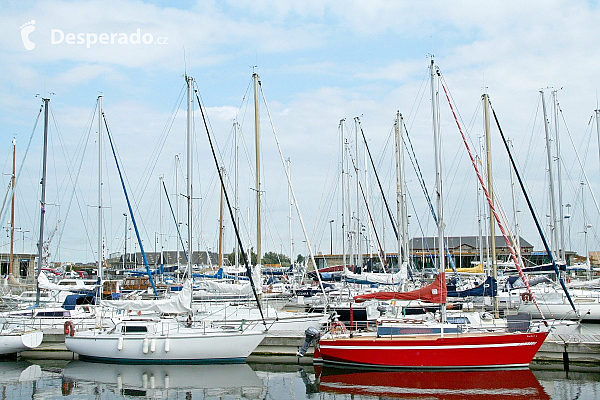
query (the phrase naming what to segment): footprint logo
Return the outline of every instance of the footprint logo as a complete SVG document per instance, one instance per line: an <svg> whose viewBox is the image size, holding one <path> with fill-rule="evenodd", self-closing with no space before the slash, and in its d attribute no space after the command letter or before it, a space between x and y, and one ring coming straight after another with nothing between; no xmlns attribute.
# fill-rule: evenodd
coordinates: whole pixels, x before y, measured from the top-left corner
<svg viewBox="0 0 600 400"><path fill-rule="evenodd" d="M21 35L24 47L27 49L25 50L31 50L35 47L35 43L29 40L29 34L35 30L35 20L31 20L33 21L28 22L21 26Z"/></svg>

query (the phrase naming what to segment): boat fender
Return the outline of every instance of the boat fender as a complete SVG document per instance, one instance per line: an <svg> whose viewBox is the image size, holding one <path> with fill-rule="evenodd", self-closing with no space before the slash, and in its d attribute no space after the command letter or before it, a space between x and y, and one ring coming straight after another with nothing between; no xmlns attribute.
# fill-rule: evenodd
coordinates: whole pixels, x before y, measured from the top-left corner
<svg viewBox="0 0 600 400"><path fill-rule="evenodd" d="M75 329L74 325L72 321L66 321L64 324L64 333L65 335L74 336L75 330Z"/></svg>
<svg viewBox="0 0 600 400"><path fill-rule="evenodd" d="M149 342L148 338L144 338L143 342L142 349L143 354L147 354L149 350Z"/></svg>
<svg viewBox="0 0 600 400"><path fill-rule="evenodd" d="M165 389L169 389L170 387L170 378L168 374L166 374L164 378L164 385Z"/></svg>
<svg viewBox="0 0 600 400"><path fill-rule="evenodd" d="M120 352L123 349L124 339L123 337L119 337L118 340L118 345L117 347Z"/></svg>
<svg viewBox="0 0 600 400"><path fill-rule="evenodd" d="M165 339L165 345L164 350L167 354L170 350L170 339L168 338Z"/></svg>
<svg viewBox="0 0 600 400"><path fill-rule="evenodd" d="M156 340L154 337L153 339L151 339L150 346L150 350L153 354L155 352L156 348Z"/></svg>
<svg viewBox="0 0 600 400"><path fill-rule="evenodd" d="M526 292L524 293L522 293L521 296L522 301L531 301L532 299L532 295L530 293Z"/></svg>

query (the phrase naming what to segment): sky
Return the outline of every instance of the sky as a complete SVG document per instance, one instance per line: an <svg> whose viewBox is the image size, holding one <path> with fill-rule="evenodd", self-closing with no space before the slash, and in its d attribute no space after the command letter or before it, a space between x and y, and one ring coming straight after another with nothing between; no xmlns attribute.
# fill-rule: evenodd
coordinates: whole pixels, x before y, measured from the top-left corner
<svg viewBox="0 0 600 400"><path fill-rule="evenodd" d="M342 253L342 216L362 224L361 250L377 252L378 243L390 253L398 250L375 174L358 133L364 132L385 197L395 217L396 191L393 126L397 110L402 116L428 191L433 199L435 179L429 68L432 58L439 68L471 146L479 154L483 131L482 93L488 92L504 133L512 140L515 157L545 234L579 254L600 249L597 231L600 213L596 198L600 166L595 111L598 107L600 29L599 4L593 1L368 1L177 1L6 1L0 11L0 154L3 200L10 182L14 138L19 176L15 194L15 251L34 252L39 238L43 117L36 123L43 98L50 98L50 107L44 240L53 261L91 262L98 258L98 197L99 165L97 99L102 94L103 109L125 179L144 250L176 249L178 224L186 234L186 125L185 74L194 78L221 166L226 170L227 196L235 200L234 121L239 124L239 229L244 245L256 248L254 160L253 72L259 75L262 224L262 250L286 254L307 254L309 244L315 253ZM445 233L456 237L478 234L477 181L441 86L439 96ZM220 190L203 120L196 103L193 115L193 248L218 251ZM102 155L103 256L139 249L131 221L125 201L114 160L104 129ZM495 194L506 214L508 226L541 251L542 243L521 193L511 196L510 171L497 127L492 123L492 153ZM434 236L437 232L413 167L406 155L406 183L408 191L409 237ZM544 89L555 186L560 174L562 202L556 193L556 220L564 220L561 241L559 223L551 224L548 167L541 94ZM347 140L367 201L357 198L357 180L353 169L342 187L342 133ZM300 214L289 215L288 187L277 143L285 160L289 158L292 184ZM4 204L0 253L9 252L10 212ZM233 251L233 228L225 208L223 252ZM161 178L169 196L161 190Z"/></svg>

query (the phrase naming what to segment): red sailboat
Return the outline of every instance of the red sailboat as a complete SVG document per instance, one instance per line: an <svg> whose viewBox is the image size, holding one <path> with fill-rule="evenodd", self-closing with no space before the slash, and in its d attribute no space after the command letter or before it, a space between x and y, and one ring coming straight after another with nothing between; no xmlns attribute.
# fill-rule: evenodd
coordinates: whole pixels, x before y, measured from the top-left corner
<svg viewBox="0 0 600 400"><path fill-rule="evenodd" d="M411 327L409 323L400 321L396 324L387 322L387 328L372 332L336 335L329 333L320 338L314 356L315 360L328 364L356 365L380 368L436 369L491 369L524 368L528 366L549 333L543 326L533 332L529 323L516 329L490 330L447 322L445 305L447 293L444 272L445 260L443 209L441 175L441 156L437 117L435 80L439 73L432 60L431 69L431 78L436 174L436 196L437 209L439 274L432 284L418 290L404 293L386 292L359 297L354 300L365 300L369 298L375 298L384 300L401 299L411 300L418 299L440 304L440 322L435 321L430 323L421 322ZM491 210L498 224L503 231L501 223L493 207L493 202L486 191ZM485 186L478 172L478 177L485 192ZM524 277L526 287L528 282Z"/></svg>
<svg viewBox="0 0 600 400"><path fill-rule="evenodd" d="M381 334L382 331L337 335L326 335L320 338L314 357L317 362L375 367L440 369L449 368L520 368L527 367L549 333L545 331L531 332L490 331L472 329L466 331L455 324L439 322L415 324L403 324L399 322L394 334ZM384 299L405 299L414 298L442 304L446 302L446 290L444 273L440 273L432 284L413 292L384 292L366 295L371 298ZM356 299L366 297L358 295ZM422 333L426 331L433 333Z"/></svg>

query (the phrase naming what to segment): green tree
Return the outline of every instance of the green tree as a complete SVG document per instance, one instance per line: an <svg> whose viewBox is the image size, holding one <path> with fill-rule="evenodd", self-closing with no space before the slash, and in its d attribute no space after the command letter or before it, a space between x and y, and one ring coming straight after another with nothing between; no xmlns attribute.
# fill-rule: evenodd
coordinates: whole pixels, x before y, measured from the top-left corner
<svg viewBox="0 0 600 400"><path fill-rule="evenodd" d="M226 255L226 258L229 263L229 265L234 265L235 263L235 248L232 252ZM251 261L250 259L251 265L255 265L257 260L257 256L255 252L251 248ZM244 262L241 251L239 252L238 253L238 261L240 265L244 265ZM248 253L246 253L247 258L248 257Z"/></svg>
<svg viewBox="0 0 600 400"><path fill-rule="evenodd" d="M284 254L280 254L273 252L269 252L265 253L262 259L262 263L263 265L270 264L281 264L282 267L286 268L290 266L291 265L289 257L285 256Z"/></svg>
<svg viewBox="0 0 600 400"><path fill-rule="evenodd" d="M298 254L296 261L296 263L300 264L304 262L306 258L300 254Z"/></svg>

